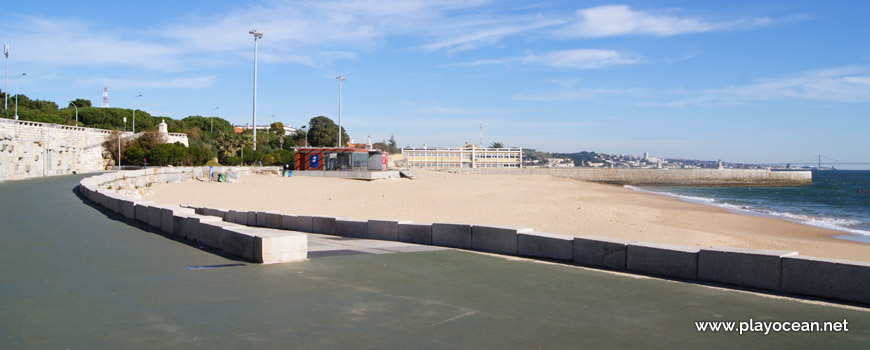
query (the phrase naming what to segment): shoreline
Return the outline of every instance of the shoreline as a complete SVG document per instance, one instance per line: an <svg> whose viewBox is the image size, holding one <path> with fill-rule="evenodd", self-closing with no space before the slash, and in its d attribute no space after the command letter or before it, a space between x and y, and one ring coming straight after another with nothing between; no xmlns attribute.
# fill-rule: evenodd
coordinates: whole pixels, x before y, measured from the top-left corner
<svg viewBox="0 0 870 350"><path fill-rule="evenodd" d="M678 198L613 186L544 175L463 175L421 170L417 179L380 180L367 182L352 180L308 177L248 176L233 184L191 181L151 187L144 199L173 205L186 204L208 206L226 209L268 211L300 215L341 216L356 219L409 220L422 223L445 222L515 227L572 236L594 235L649 242L698 247L726 247L798 251L801 255L870 262L870 244L855 242L834 237L845 233L774 218L732 213L723 208L684 201Z"/></svg>
<svg viewBox="0 0 870 350"><path fill-rule="evenodd" d="M799 224L804 226L828 230L839 233L831 236L832 238L854 242L870 244L870 235L856 233L851 231L861 231L838 226L834 226L838 228L827 227L811 224L796 218L791 218L787 216L761 212L749 209L740 208L729 204L720 205L714 204L714 200L701 197L694 197L664 192L658 192L644 188L627 185L624 188L639 192L652 194L670 198L675 198L687 203L699 204L720 209L739 215L746 215L781 220Z"/></svg>

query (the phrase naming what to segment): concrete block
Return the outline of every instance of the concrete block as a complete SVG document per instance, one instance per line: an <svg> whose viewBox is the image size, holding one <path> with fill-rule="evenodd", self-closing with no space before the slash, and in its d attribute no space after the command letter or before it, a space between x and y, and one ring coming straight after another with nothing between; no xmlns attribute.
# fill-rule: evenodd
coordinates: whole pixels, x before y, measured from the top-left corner
<svg viewBox="0 0 870 350"><path fill-rule="evenodd" d="M276 229L280 229L282 224L281 219L281 215L280 213L272 212L267 212L266 215L266 227L269 228Z"/></svg>
<svg viewBox="0 0 870 350"><path fill-rule="evenodd" d="M231 227L226 227L221 230L222 236L220 249L225 252L254 262L254 243L257 229L236 224Z"/></svg>
<svg viewBox="0 0 870 350"><path fill-rule="evenodd" d="M242 211L230 210L228 216L232 218L232 222L242 225L247 225L247 213L246 211Z"/></svg>
<svg viewBox="0 0 870 350"><path fill-rule="evenodd" d="M369 239L385 240L394 241L398 241L398 227L399 223L408 224L412 222L408 221L399 221L377 220L368 220L367 229Z"/></svg>
<svg viewBox="0 0 870 350"><path fill-rule="evenodd" d="M475 226L472 226L472 250L511 255L518 255L518 234L532 232L530 228L523 229L489 226Z"/></svg>
<svg viewBox="0 0 870 350"><path fill-rule="evenodd" d="M335 235L336 227L336 217L320 216L311 216L312 224L312 233L331 235Z"/></svg>
<svg viewBox="0 0 870 350"><path fill-rule="evenodd" d="M279 227L283 230L292 230L292 227L297 216L293 215L283 214L281 216L281 227Z"/></svg>
<svg viewBox="0 0 870 350"><path fill-rule="evenodd" d="M135 219L143 223L148 223L149 209L150 205L155 203L148 201L138 201L134 203L135 209Z"/></svg>
<svg viewBox="0 0 870 350"><path fill-rule="evenodd" d="M432 243L433 245L464 249L472 249L472 226L467 224L435 223L432 226Z"/></svg>
<svg viewBox="0 0 870 350"><path fill-rule="evenodd" d="M430 245L432 244L432 224L408 223L398 223L398 241L410 243Z"/></svg>
<svg viewBox="0 0 870 350"><path fill-rule="evenodd" d="M305 216L299 215L292 221L291 230L296 231L308 233L313 233L313 223L312 216Z"/></svg>
<svg viewBox="0 0 870 350"><path fill-rule="evenodd" d="M344 237L366 239L368 239L368 222L366 221L347 219L338 219L335 221L336 225L336 235Z"/></svg>
<svg viewBox="0 0 870 350"><path fill-rule="evenodd" d="M196 212L191 209L172 206L164 206L160 208L161 212L161 222L160 227L163 232L170 234L175 235L174 222L174 217L175 213L193 214Z"/></svg>
<svg viewBox="0 0 870 350"><path fill-rule="evenodd" d="M181 212L174 212L172 220L173 220L173 234L178 237L187 239L190 233L189 232L190 216L196 214L192 214Z"/></svg>
<svg viewBox="0 0 870 350"><path fill-rule="evenodd" d="M698 280L737 285L738 286L751 287L776 291L780 289L781 281L781 257L797 255L797 252L789 251L764 250L724 247L715 247L700 250L698 258Z"/></svg>
<svg viewBox="0 0 870 350"><path fill-rule="evenodd" d="M255 211L248 211L246 220L247 224L245 225L249 226L253 226L252 227L256 226L257 220L257 212Z"/></svg>
<svg viewBox="0 0 870 350"><path fill-rule="evenodd" d="M529 257L556 260L573 261L573 253L574 237L556 234L541 232L518 233L518 255Z"/></svg>
<svg viewBox="0 0 870 350"><path fill-rule="evenodd" d="M697 278L699 248L642 242L628 244L627 248L626 263L626 270L629 271L662 276L689 280L693 280Z"/></svg>
<svg viewBox="0 0 870 350"><path fill-rule="evenodd" d="M151 204L148 208L148 215L147 224L160 230L160 225L162 218L162 206L157 204Z"/></svg>
<svg viewBox="0 0 870 350"><path fill-rule="evenodd" d="M189 241L200 242L200 238L203 232L209 229L202 224L214 222L220 222L221 220L217 217L194 214L188 214L183 225L185 233L183 237Z"/></svg>
<svg viewBox="0 0 870 350"><path fill-rule="evenodd" d="M224 229L228 228L241 227L241 225L225 222L218 218L217 220L208 222L200 222L198 240L201 244L218 249L222 249L222 242L224 235Z"/></svg>
<svg viewBox="0 0 870 350"><path fill-rule="evenodd" d="M236 217L237 211L233 210L227 210L224 214L223 219L224 220L222 221L235 223L236 221Z"/></svg>
<svg viewBox="0 0 870 350"><path fill-rule="evenodd" d="M223 219L227 210L219 208L204 208L204 213L203 215L219 217Z"/></svg>
<svg viewBox="0 0 870 350"><path fill-rule="evenodd" d="M279 231L267 230L269 231L259 233L254 239L254 249L255 261L265 264L279 263L293 261L303 260L307 259L307 253L308 237L304 233Z"/></svg>
<svg viewBox="0 0 870 350"><path fill-rule="evenodd" d="M781 258L782 270L781 291L791 293L870 304L870 263L853 261L817 258L798 255L794 256L785 256Z"/></svg>
<svg viewBox="0 0 870 350"><path fill-rule="evenodd" d="M574 262L581 265L607 268L617 270L625 270L627 245L631 243L636 243L635 241L618 239L596 236L584 236L574 238Z"/></svg>
<svg viewBox="0 0 870 350"><path fill-rule="evenodd" d="M259 212L256 212L256 226L259 227L267 227L267 218L268 212L261 211L257 211Z"/></svg>
<svg viewBox="0 0 870 350"><path fill-rule="evenodd" d="M123 199L119 204L122 213L125 218L130 219L136 219L135 214L135 202L130 199Z"/></svg>

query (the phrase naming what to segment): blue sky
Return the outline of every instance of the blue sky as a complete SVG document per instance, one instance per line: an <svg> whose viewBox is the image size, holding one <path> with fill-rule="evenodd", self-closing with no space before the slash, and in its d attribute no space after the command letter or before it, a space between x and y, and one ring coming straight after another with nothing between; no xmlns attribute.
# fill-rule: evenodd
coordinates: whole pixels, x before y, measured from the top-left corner
<svg viewBox="0 0 870 350"><path fill-rule="evenodd" d="M790 162L820 154L840 160L870 162L870 48L868 44L870 3L866 1L449 1L170 1L128 2L48 1L14 2L3 5L0 40L10 44L9 86L14 94L14 76L26 71L19 90L30 97L61 102L84 97L99 105L103 86L108 86L110 106L130 108L137 93L136 107L180 120L189 115L216 115L241 125L252 120L253 37L247 31L257 29L265 34L259 45L258 125L278 121L298 127L319 114L338 119L338 75L344 75L342 124L357 142L396 137L400 146L451 146L479 142L479 124L483 122L483 141L557 152L591 151L746 162Z"/></svg>

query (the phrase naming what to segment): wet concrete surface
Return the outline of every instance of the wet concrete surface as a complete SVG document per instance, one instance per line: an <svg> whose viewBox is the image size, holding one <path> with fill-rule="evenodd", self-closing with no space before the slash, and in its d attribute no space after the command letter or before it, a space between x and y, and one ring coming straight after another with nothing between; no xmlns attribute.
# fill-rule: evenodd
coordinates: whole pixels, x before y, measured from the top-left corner
<svg viewBox="0 0 870 350"><path fill-rule="evenodd" d="M452 250L373 254L333 253L296 263L256 265L206 251L91 206L73 193L80 175L0 183L0 348L252 348L542 348L546 349L651 347L734 348L865 348L870 341L870 313L867 309L816 303L672 281L617 274L571 266L551 264ZM693 321L745 321L749 319L764 321L848 321L850 332L750 334L697 332Z"/></svg>

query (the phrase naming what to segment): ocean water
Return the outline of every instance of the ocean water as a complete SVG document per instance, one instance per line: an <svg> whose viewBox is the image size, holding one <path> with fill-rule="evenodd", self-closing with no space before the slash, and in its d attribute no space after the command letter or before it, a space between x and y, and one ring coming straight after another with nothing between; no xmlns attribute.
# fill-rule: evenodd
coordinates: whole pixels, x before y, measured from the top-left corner
<svg viewBox="0 0 870 350"><path fill-rule="evenodd" d="M840 231L848 234L837 237L870 244L870 171L840 170L813 171L813 181L812 185L789 187L643 187L625 186L628 188L676 197L686 201L706 204L741 213L768 216L784 219L807 225Z"/></svg>

